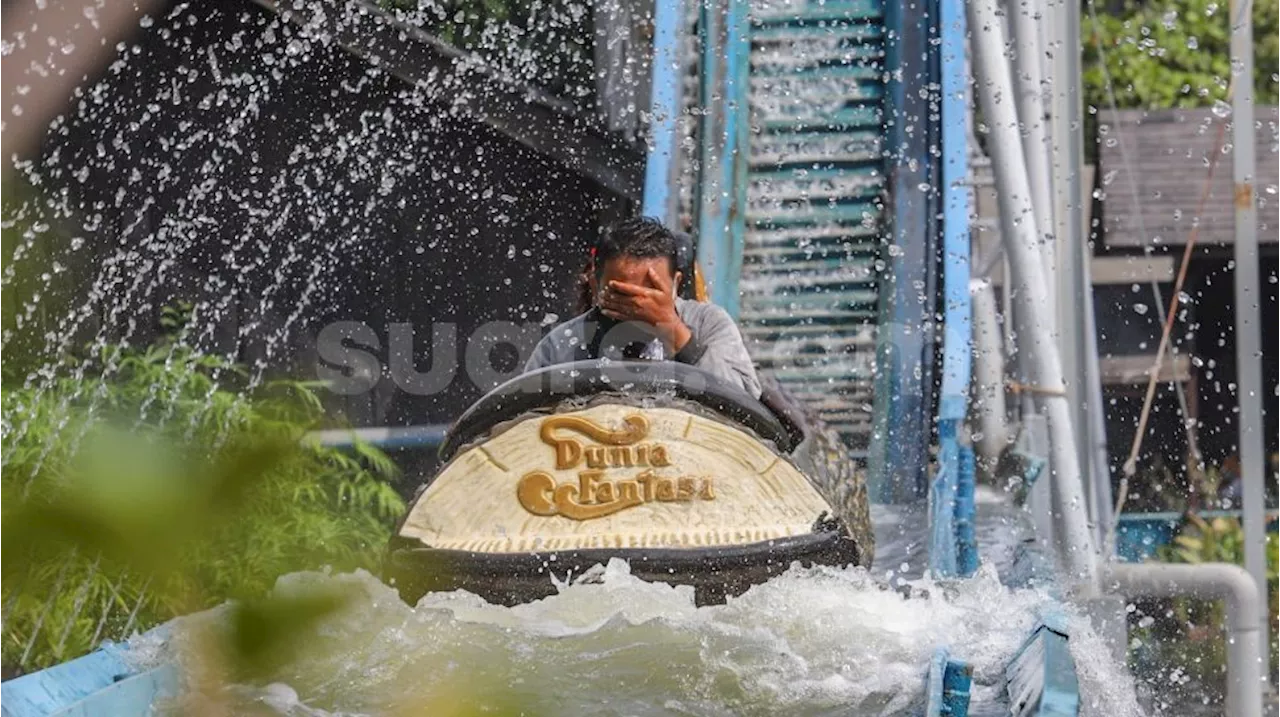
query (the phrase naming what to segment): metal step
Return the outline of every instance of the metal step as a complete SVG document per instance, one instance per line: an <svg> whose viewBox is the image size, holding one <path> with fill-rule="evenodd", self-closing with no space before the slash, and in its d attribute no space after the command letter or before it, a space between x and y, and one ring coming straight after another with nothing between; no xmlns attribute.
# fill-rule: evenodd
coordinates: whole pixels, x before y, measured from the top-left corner
<svg viewBox="0 0 1280 717"><path fill-rule="evenodd" d="M752 123L769 133L794 133L817 130L823 130L839 132L846 131L852 132L880 128L883 122L882 111L879 101L880 97L875 101L864 106L842 107L826 113L808 112L798 116L778 115L760 117Z"/></svg>
<svg viewBox="0 0 1280 717"><path fill-rule="evenodd" d="M859 225L871 231L875 230L881 212L875 204L868 202L856 202L836 204L818 204L802 201L780 201L776 207L765 207L763 211L752 211L758 209L749 205L747 219L749 226L756 227L777 228L800 225L822 224Z"/></svg>
<svg viewBox="0 0 1280 717"><path fill-rule="evenodd" d="M768 2L756 2L752 4L751 15L752 21L758 25L850 20L880 20L883 15L883 6L881 0L772 0Z"/></svg>
<svg viewBox="0 0 1280 717"><path fill-rule="evenodd" d="M864 449L869 443L875 367L881 239L886 185L883 127L885 33L881 0L771 0L752 4L750 98L752 135L747 183L747 227L743 253L740 322L750 352L762 371L772 374L843 437L850 447Z"/></svg>
<svg viewBox="0 0 1280 717"><path fill-rule="evenodd" d="M766 171L796 164L815 164L827 166L837 166L847 164L882 163L882 137L877 130L845 133L816 132L806 133L759 134L752 137L750 160L753 170Z"/></svg>
<svg viewBox="0 0 1280 717"><path fill-rule="evenodd" d="M850 198L871 199L880 196L884 188L885 180L876 170L866 171L851 169L790 169L771 172L751 172L748 188L748 200L751 205L762 205L767 202L837 200Z"/></svg>
<svg viewBox="0 0 1280 717"><path fill-rule="evenodd" d="M879 225L867 227L860 223L853 226L847 225L802 223L794 226L772 227L756 227L749 230L745 239L748 250L770 248L789 250L793 253L810 252L818 250L833 251L843 250L853 255L875 250L875 242L869 240L877 238L880 234Z"/></svg>

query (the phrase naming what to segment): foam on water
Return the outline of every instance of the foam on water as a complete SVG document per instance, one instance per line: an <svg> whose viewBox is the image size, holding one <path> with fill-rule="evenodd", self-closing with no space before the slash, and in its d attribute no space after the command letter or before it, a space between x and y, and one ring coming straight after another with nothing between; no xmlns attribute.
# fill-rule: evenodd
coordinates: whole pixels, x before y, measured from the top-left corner
<svg viewBox="0 0 1280 717"><path fill-rule="evenodd" d="M625 562L616 560L544 600L511 608L496 606L464 592L428 595L415 608L403 603L394 591L366 573L336 575L301 573L281 577L276 591L289 596L319 587L347 586L360 596L350 606L320 623L307 635L305 655L257 685L232 687L230 696L244 713L302 715L385 715L462 703L503 714L517 707L523 714L709 715L746 714L905 714L920 709L926 666L935 646L945 645L975 667L975 702L993 706L1000 701L1004 666L1035 624L1037 609L1049 599L1039 590L1004 587L990 565L972 579L945 585L926 580L898 580L894 590L862 569L798 568L719 606L694 607L692 589L644 582L632 576ZM1099 638L1072 638L1072 646L1083 672L1090 712L1115 716L1138 714L1123 691L1123 671L1112 661ZM190 624L219 619L222 609L180 620L179 636ZM1091 635L1083 618L1073 626Z"/></svg>

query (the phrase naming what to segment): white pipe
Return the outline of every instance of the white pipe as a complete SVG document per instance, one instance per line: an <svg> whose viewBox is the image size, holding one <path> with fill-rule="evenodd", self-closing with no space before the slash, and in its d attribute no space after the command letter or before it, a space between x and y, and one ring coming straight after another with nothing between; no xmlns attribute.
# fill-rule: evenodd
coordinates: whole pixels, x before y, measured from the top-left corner
<svg viewBox="0 0 1280 717"><path fill-rule="evenodd" d="M1252 4L1249 0L1232 0L1230 52L1233 71L1232 127L1235 222L1234 245L1235 273L1235 326L1239 413L1238 417L1241 472L1244 545L1244 563L1264 596L1267 592L1265 546L1264 484L1266 471L1263 453L1264 438L1262 356L1257 224L1254 92L1252 79L1254 75ZM1259 655L1265 669L1270 659L1265 649ZM1264 643L1267 628L1263 622Z"/></svg>
<svg viewBox="0 0 1280 717"><path fill-rule="evenodd" d="M1239 566L1221 563L1186 565L1153 563L1139 564L1111 564L1102 567L1101 584L1104 591L1117 592L1126 596L1165 597L1186 596L1225 600L1228 686L1225 713L1234 717L1262 717L1262 693L1266 685L1265 673L1260 655L1265 648L1262 616L1266 606L1251 575Z"/></svg>
<svg viewBox="0 0 1280 717"><path fill-rule="evenodd" d="M994 0L974 0L967 4L980 105L990 131L988 146L1000 198L1002 237L1014 280L1005 290L1015 291L1019 353L1026 356L1037 403L1048 419L1051 439L1050 454L1055 535L1060 559L1076 588L1088 591L1096 588L1097 567L1096 554L1085 511L1079 463L1070 407L1066 398L1063 371L1057 344L1046 320L1051 310L1037 241L1034 212L1029 195L1029 185L1018 126L1009 67L1004 61L1000 16Z"/></svg>
<svg viewBox="0 0 1280 717"><path fill-rule="evenodd" d="M1095 544L1101 547L1105 544L1107 528L1113 524L1113 496L1106 430L1105 405L1103 400L1093 287L1088 260L1083 265L1085 273L1083 311L1083 328L1085 344L1085 374L1089 424L1088 436L1089 444L1088 458L1091 462L1093 486L1090 494L1093 504L1091 513L1095 526ZM1103 555L1103 560L1110 559L1111 555Z"/></svg>
<svg viewBox="0 0 1280 717"><path fill-rule="evenodd" d="M972 339L974 348L973 379L977 422L981 436L976 442L977 452L982 466L988 471L993 470L1008 442L1008 431L1004 381L1005 369L1002 345L1002 332L996 310L995 292L988 279L974 279L969 282L972 307Z"/></svg>
<svg viewBox="0 0 1280 717"><path fill-rule="evenodd" d="M1083 109L1080 91L1081 81L1080 8L1070 3L1057 2L1047 18L1052 32L1049 107L1052 143L1053 231L1056 238L1055 278L1049 284L1050 295L1057 298L1055 315L1059 348L1077 445L1077 459L1082 471L1082 483L1089 509L1087 514L1096 521L1099 514L1097 482L1089 449L1093 425L1087 412L1088 358L1082 311L1085 294L1093 288L1087 283L1087 228L1083 226L1083 211L1086 194L1083 186Z"/></svg>
<svg viewBox="0 0 1280 717"><path fill-rule="evenodd" d="M1011 27L1014 52L1012 56L1018 113L1023 128L1022 141L1030 183L1031 197L1036 214L1036 228L1039 235L1043 266L1050 296L1055 295L1056 264L1049 150L1042 89L1040 30L1038 26L1049 19L1041 15L1041 0L1009 0L1006 14L1012 17ZM1049 317L1056 323L1057 316Z"/></svg>

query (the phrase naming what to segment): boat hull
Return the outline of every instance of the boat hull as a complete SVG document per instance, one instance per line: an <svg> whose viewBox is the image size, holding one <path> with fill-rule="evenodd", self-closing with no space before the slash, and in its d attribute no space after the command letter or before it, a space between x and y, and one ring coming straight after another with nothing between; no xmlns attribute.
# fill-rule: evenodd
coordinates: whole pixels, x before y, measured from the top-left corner
<svg viewBox="0 0 1280 717"><path fill-rule="evenodd" d="M386 562L386 577L410 603L430 591L467 590L495 603L513 604L546 597L594 566L622 558L641 579L693 586L698 603L717 603L786 570L790 565L870 565L873 546L864 490L822 425L783 424L777 411L693 368L664 363L658 375L633 366L575 364L523 377L493 391L459 419L441 453L447 462L421 491L395 533Z"/></svg>
<svg viewBox="0 0 1280 717"><path fill-rule="evenodd" d="M496 604L514 605L544 598L557 593L557 582L563 584L612 559L627 560L632 575L647 581L693 586L697 605L718 604L787 570L792 564L845 566L860 563L859 547L835 525L831 530L743 545L684 549L590 549L535 553L500 554L427 548L404 541L394 545L388 559L388 578L405 601L414 604L429 592L465 590Z"/></svg>

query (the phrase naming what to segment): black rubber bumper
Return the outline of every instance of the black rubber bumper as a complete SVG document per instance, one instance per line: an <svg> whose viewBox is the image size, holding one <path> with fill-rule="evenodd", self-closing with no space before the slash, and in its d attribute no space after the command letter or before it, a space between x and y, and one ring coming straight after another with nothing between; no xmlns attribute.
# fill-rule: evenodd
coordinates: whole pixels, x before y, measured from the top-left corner
<svg viewBox="0 0 1280 717"><path fill-rule="evenodd" d="M648 581L694 586L697 604L715 604L785 571L791 564L844 566L859 563L858 547L839 530L826 531L738 546L686 549L593 549L534 553L498 554L426 548L417 541L401 538L393 539L385 566L385 576L407 603L414 604L428 592L464 589L496 604L513 605L540 599L556 593L551 575L562 581L568 576L579 576L593 566L617 557L628 561L632 575Z"/></svg>

